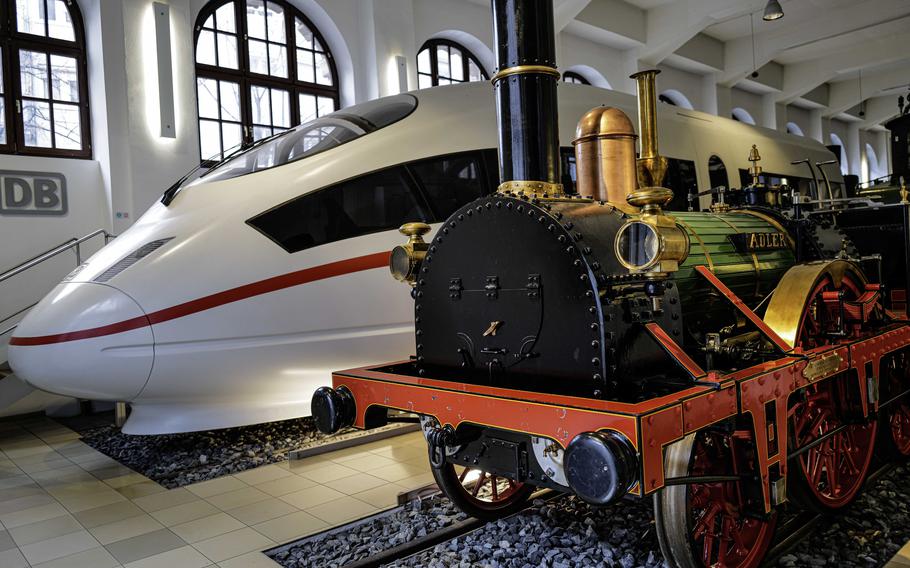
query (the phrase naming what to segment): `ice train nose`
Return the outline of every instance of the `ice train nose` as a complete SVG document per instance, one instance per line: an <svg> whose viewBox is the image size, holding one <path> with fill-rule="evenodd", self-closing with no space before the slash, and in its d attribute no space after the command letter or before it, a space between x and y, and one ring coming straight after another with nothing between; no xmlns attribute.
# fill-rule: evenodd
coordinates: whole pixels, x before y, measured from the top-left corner
<svg viewBox="0 0 910 568"><path fill-rule="evenodd" d="M154 358L154 341L148 319L139 305L125 293L106 284L88 283L61 283L29 312L16 329L9 345L9 362L17 376L36 388L59 394L96 400L129 401L139 393L148 381Z"/></svg>

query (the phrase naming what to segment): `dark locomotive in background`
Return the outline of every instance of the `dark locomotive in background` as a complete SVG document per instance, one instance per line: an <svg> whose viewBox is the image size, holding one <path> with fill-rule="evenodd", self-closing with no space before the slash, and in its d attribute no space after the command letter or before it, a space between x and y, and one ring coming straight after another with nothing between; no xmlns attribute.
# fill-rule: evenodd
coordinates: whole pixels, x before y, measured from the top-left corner
<svg viewBox="0 0 910 568"><path fill-rule="evenodd" d="M599 107L580 119L575 145L578 195L566 196L559 185L553 11L550 0L493 0L498 69L493 81L500 125L500 190L453 213L429 244L421 238L430 228L418 222L401 227L410 240L391 254L392 273L413 286L416 353L410 361L340 372L313 397L313 411L321 428L329 433L350 425L365 429L386 423L388 408L415 413L421 418L437 483L466 513L488 518L517 510L537 486L573 492L589 503L606 504L627 495L654 497L658 537L670 566L758 566L772 540L778 507L789 501L811 509L835 510L851 502L859 492L875 450L891 456L910 456L910 406L906 398L910 328L906 321L910 233L906 200L888 204L837 198L817 181L809 195L762 184L759 151L753 147L752 184L717 196L708 212L666 211L674 194L662 185L668 162L658 153L653 71L639 72L639 129L618 109Z"/></svg>

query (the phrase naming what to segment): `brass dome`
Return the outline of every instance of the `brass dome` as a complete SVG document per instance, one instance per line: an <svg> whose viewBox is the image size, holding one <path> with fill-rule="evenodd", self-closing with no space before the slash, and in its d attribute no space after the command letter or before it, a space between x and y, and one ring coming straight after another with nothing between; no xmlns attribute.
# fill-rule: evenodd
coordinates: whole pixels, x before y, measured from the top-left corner
<svg viewBox="0 0 910 568"><path fill-rule="evenodd" d="M603 138L626 137L636 138L634 127L628 116L621 109L601 105L592 109L582 116L577 126L574 144L593 138Z"/></svg>

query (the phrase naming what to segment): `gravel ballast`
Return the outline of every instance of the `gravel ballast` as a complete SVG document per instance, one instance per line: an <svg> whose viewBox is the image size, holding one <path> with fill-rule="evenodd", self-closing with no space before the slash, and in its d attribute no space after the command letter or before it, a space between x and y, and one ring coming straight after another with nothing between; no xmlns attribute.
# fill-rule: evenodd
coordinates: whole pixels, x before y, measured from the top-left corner
<svg viewBox="0 0 910 568"><path fill-rule="evenodd" d="M413 502L392 513L362 524L348 531L334 533L330 532L309 537L290 547L284 547L268 553L271 558L286 568L329 568L342 566L416 539L465 519L466 515L457 510L449 500L440 496L435 496Z"/></svg>
<svg viewBox="0 0 910 568"><path fill-rule="evenodd" d="M167 488L175 488L272 463L286 460L290 451L301 448L325 438L316 428L312 417L204 432L148 436L133 436L124 434L112 424L95 425L88 428L77 428L86 444Z"/></svg>
<svg viewBox="0 0 910 568"><path fill-rule="evenodd" d="M400 560L389 566L438 568L461 567L520 568L541 566L557 568L584 567L654 568L665 565L656 538L650 499L639 501L632 500L601 508L592 507L570 495L550 501L537 501L516 516L491 523L477 531L438 545L411 558ZM827 566L869 568L883 567L910 538L910 484L903 482L910 474L910 468L901 465L869 485L855 504L821 522L812 534L774 564L783 568L806 568ZM437 527L445 526L463 518L445 497L437 497L393 515L378 518L349 532L302 540L297 544L272 553L272 558L286 568L337 567L421 536Z"/></svg>

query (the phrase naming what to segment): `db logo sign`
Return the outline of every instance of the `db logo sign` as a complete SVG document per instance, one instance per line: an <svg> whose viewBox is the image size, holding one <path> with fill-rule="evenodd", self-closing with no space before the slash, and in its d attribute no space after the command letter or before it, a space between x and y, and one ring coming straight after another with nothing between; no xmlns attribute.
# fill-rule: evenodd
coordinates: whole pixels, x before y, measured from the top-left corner
<svg viewBox="0 0 910 568"><path fill-rule="evenodd" d="M65 215L68 211L66 180L62 174L54 173L11 171L0 171L0 215Z"/></svg>

